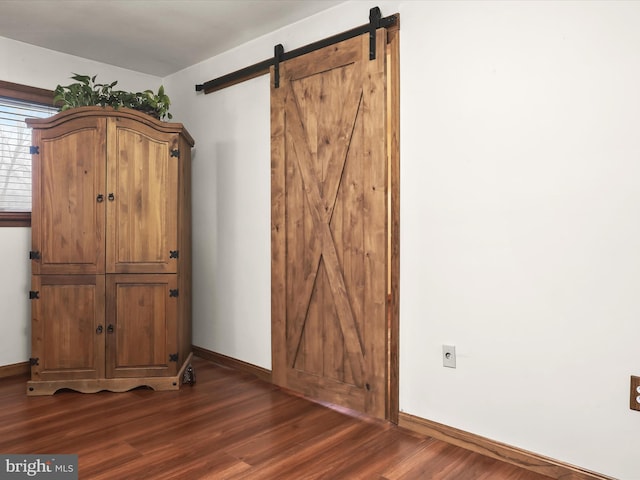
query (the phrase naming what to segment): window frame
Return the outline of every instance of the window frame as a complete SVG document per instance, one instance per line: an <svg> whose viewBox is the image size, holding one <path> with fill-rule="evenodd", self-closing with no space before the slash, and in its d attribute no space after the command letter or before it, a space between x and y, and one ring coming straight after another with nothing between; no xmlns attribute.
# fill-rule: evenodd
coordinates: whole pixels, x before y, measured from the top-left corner
<svg viewBox="0 0 640 480"><path fill-rule="evenodd" d="M0 80L0 96L46 105L53 105L54 91L5 81ZM31 212L0 212L0 227L31 227Z"/></svg>

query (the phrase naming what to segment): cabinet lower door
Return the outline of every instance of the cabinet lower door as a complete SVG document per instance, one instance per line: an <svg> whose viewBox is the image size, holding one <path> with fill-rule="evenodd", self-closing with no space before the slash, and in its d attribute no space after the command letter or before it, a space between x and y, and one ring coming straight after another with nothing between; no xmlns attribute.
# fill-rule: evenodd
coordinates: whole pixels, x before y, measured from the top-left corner
<svg viewBox="0 0 640 480"><path fill-rule="evenodd" d="M105 311L104 294L105 289L104 276L98 275L33 275L32 280L33 297L32 304L32 381L43 381L90 379L100 378L104 376L104 362L105 338L104 315Z"/></svg>
<svg viewBox="0 0 640 480"><path fill-rule="evenodd" d="M106 378L170 376L178 373L178 337L177 318L179 293L176 274L159 274L155 275L135 274L115 274L106 276Z"/></svg>

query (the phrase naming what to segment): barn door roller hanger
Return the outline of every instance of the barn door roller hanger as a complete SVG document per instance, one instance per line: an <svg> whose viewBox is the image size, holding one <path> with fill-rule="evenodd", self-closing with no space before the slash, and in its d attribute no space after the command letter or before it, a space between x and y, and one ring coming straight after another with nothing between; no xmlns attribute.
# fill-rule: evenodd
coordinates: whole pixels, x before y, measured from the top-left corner
<svg viewBox="0 0 640 480"><path fill-rule="evenodd" d="M285 53L283 45L279 44L274 47L274 56L268 59L228 74L195 86L197 92L202 91L207 94L256 77L268 73L270 67L274 66L275 88L279 88L279 63L349 39L369 32L369 58L373 61L376 57L376 29L381 28L388 28L397 24L399 20L399 14L382 17L379 7L370 8L369 17L369 23L293 50Z"/></svg>

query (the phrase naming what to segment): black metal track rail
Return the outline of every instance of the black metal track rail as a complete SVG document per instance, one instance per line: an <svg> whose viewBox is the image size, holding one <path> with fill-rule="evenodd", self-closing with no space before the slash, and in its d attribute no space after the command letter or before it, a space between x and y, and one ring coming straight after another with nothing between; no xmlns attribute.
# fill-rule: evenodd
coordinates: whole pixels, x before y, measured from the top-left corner
<svg viewBox="0 0 640 480"><path fill-rule="evenodd" d="M386 17L382 17L379 7L373 7L370 11L368 23L284 53L283 45L279 44L274 47L274 56L270 58L206 82L195 86L196 91L202 91L207 94L256 77L268 73L271 66L275 66L275 88L279 87L279 63L358 36L366 33L370 34L370 49L369 53L370 59L376 59L376 29L381 28L388 28L397 24L399 15L393 15Z"/></svg>

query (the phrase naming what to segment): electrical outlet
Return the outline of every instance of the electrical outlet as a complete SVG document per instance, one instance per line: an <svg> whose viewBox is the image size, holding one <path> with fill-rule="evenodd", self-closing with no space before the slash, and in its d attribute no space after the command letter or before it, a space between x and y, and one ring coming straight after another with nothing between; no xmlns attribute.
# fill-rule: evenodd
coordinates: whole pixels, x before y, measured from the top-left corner
<svg viewBox="0 0 640 480"><path fill-rule="evenodd" d="M630 407L631 409L640 411L640 377L636 376L631 376L630 400Z"/></svg>
<svg viewBox="0 0 640 480"><path fill-rule="evenodd" d="M443 367L456 368L456 359L455 346L449 345L442 345L443 357Z"/></svg>

